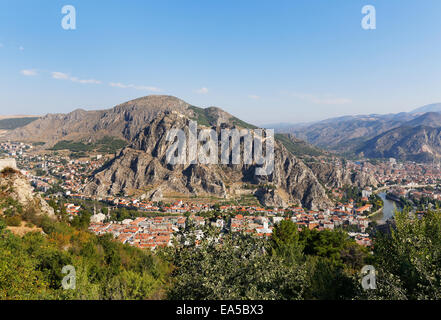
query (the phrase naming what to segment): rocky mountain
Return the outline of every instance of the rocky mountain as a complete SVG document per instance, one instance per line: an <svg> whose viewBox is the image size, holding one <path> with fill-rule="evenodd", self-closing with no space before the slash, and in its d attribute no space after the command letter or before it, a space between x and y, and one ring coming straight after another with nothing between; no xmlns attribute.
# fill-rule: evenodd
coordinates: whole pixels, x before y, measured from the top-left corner
<svg viewBox="0 0 441 320"><path fill-rule="evenodd" d="M60 141L70 141L93 142L108 136L123 139L128 142L128 146L120 151L117 157L96 173L84 191L100 195L142 192L146 198L160 199L165 195L184 195L188 196L201 195L227 198L240 191L242 183L250 183L256 186L255 194L264 204L273 205L285 203L300 202L310 208L326 208L330 203L325 191L309 168L291 152L297 150L292 147L301 145L300 141L286 137L279 137L275 145L275 169L272 175L266 177L254 175L256 165L209 165L197 164L174 166L167 164L165 159L167 147L172 143L166 141L166 132L175 127L187 127L188 121L195 120L200 128L215 128L218 132L222 128L257 128L216 107L212 107L204 109L193 106L177 98L169 96L147 96L124 103L107 110L87 111L79 109L67 114L50 114L40 118L25 126L9 132L5 139L34 142L46 142L46 147L50 147ZM260 187L268 184L276 186L276 190ZM293 150L288 151L284 144ZM312 146L311 150L318 151Z"/></svg>
<svg viewBox="0 0 441 320"><path fill-rule="evenodd" d="M10 168L6 168L0 172L0 214L3 214L3 211L8 209L10 205L7 201L16 201L23 209L30 208L34 209L38 215L45 214L52 218L56 217L54 211L39 194L34 193L33 189L25 177L19 172Z"/></svg>
<svg viewBox="0 0 441 320"><path fill-rule="evenodd" d="M363 171L361 172L358 171L354 172L345 168L341 166L337 166L333 164L320 161L322 162L314 162L308 163L308 166L316 176L320 182L328 188L340 188L346 185L354 185L360 188L370 187L378 187L378 182L373 176L368 173Z"/></svg>
<svg viewBox="0 0 441 320"><path fill-rule="evenodd" d="M149 96L137 99L118 105L113 108L107 110L87 111L78 109L68 114L49 114L34 121L24 127L16 129L6 134L4 139L24 141L25 142L45 142L52 145L61 140L74 141L95 141L106 136L115 137L129 141L135 137L146 125L160 113L165 111L178 110L185 114L194 115L188 104L181 100L170 96Z"/></svg>
<svg viewBox="0 0 441 320"><path fill-rule="evenodd" d="M441 158L441 139L440 135L441 129L441 113L429 112L423 114L412 120L407 122L400 126L372 138L360 145L355 151L366 157L379 158L386 158L391 157L403 160L408 160L421 162L430 161Z"/></svg>
<svg viewBox="0 0 441 320"><path fill-rule="evenodd" d="M362 155L373 158L387 158L391 157L403 160L407 160L419 162L426 162L441 159L441 127L436 128L427 126L402 126L386 132L369 140L356 150Z"/></svg>
<svg viewBox="0 0 441 320"><path fill-rule="evenodd" d="M352 150L366 140L373 137L378 134L399 126L407 121L414 119L416 116L405 113L399 113L401 114L386 115L347 116L320 121L306 126L287 128L286 126L282 128L275 128L278 133L282 132L294 134L298 138L314 145L322 149L347 152Z"/></svg>
<svg viewBox="0 0 441 320"><path fill-rule="evenodd" d="M423 161L430 161L438 157L438 145L435 128L441 128L441 104L431 104L411 111L394 114L378 115L367 115L347 116L329 119L307 125L289 127L285 124L276 131L281 132L292 133L297 137L326 150L366 156L367 157L394 157L400 159Z"/></svg>
<svg viewBox="0 0 441 320"><path fill-rule="evenodd" d="M426 105L425 106L418 108L417 108L410 112L410 113L415 114L420 114L430 112L441 112L441 103L436 103L432 104Z"/></svg>
<svg viewBox="0 0 441 320"><path fill-rule="evenodd" d="M441 127L441 113L433 112L427 112L408 122L404 123L404 126L411 127L422 126L435 127L433 128L440 127Z"/></svg>
<svg viewBox="0 0 441 320"><path fill-rule="evenodd" d="M263 205L282 205L292 203L297 203L313 209L325 208L332 205L325 191L311 170L299 159L289 152L281 142L275 141L275 164L273 172L266 176L255 175L257 164L244 164L242 156L240 164L188 164L170 165L166 159L167 151L173 142L166 139L168 132L173 128L183 128L188 135L189 120L193 119L186 114L175 110L165 112L148 123L142 131L132 140L131 144L122 150L111 162L95 173L90 183L85 187L85 192L102 196L120 194L130 194L141 193L144 198L158 200L164 197L186 197L190 196L213 197L228 199L241 191L245 183L255 185L255 195ZM195 109L192 117L196 115L199 131L208 125L216 131L219 137L221 128L243 128L251 126L217 108Z"/></svg>

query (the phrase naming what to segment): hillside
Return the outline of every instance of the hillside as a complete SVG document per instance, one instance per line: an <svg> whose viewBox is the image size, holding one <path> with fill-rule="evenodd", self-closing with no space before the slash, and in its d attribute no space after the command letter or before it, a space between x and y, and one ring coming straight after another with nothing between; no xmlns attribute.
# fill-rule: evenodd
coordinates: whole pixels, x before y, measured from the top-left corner
<svg viewBox="0 0 441 320"><path fill-rule="evenodd" d="M331 204L324 189L309 168L299 159L290 153L279 140L275 142L275 169L269 176L259 176L255 174L256 164L249 165L243 164L243 156L240 164L231 165L211 164L197 164L169 165L166 160L166 152L172 143L165 140L167 133L172 128L187 128L191 119L178 112L171 112L158 117L148 124L130 144L120 152L118 156L95 174L84 191L102 196L112 194L124 193L129 194L135 190L144 190L144 197L157 200L167 195L184 196L212 196L223 199L227 199L233 196L243 183L248 183L256 186L260 185L271 184L277 187L276 193L270 190L257 190L256 195L263 205L273 206L289 203L299 203L310 208L325 208ZM206 121L213 125L220 136L220 128L232 128L236 126L237 120L221 110L217 109L212 111Z"/></svg>
<svg viewBox="0 0 441 320"><path fill-rule="evenodd" d="M275 133L275 138L283 144L286 148L289 151L296 156L300 157L307 156L318 156L323 155L327 152L306 142L297 138L292 134Z"/></svg>
<svg viewBox="0 0 441 320"><path fill-rule="evenodd" d="M386 158L391 157L403 160L408 160L420 162L426 162L441 159L441 113L429 112L423 114L412 120L405 123L398 127L380 134L370 139L359 146L355 152L363 155L367 157L378 158Z"/></svg>
<svg viewBox="0 0 441 320"><path fill-rule="evenodd" d="M415 109L410 112L403 112L395 114L377 115L379 114L346 116L328 119L307 125L300 126L296 125L289 126L285 124L275 128L277 132L291 133L297 137L313 145L323 149L347 154L353 156L363 156L377 158L392 157L404 160L429 161L439 158L439 148L435 129L441 127L441 104L432 104Z"/></svg>
<svg viewBox="0 0 441 320"><path fill-rule="evenodd" d="M31 212L36 215L47 215L52 218L55 216L53 208L51 208L41 196L33 192L33 189L25 177L19 172L10 168L5 168L0 173L0 215L9 218L13 218Z"/></svg>
<svg viewBox="0 0 441 320"><path fill-rule="evenodd" d="M128 141L132 139L144 128L145 124L149 122L153 119L160 113L167 111L176 110L186 113L194 113L188 109L189 105L183 101L171 96L149 96L137 99L118 105L113 108L105 110L98 110L88 111L79 109L67 114L48 114L29 124L24 127L13 130L5 135L5 139L16 140L27 142L46 142L51 147L61 141L89 142L98 140L108 136Z"/></svg>
<svg viewBox="0 0 441 320"><path fill-rule="evenodd" d="M0 130L12 130L23 127L34 121L38 119L38 117L24 117L22 118L10 118L0 119Z"/></svg>
<svg viewBox="0 0 441 320"><path fill-rule="evenodd" d="M429 162L433 160L437 160L441 158L441 128L436 128L425 126L418 126L414 127L402 126L379 135L365 143L356 151L367 157L376 158L386 158L393 157L402 160L408 160L420 162Z"/></svg>
<svg viewBox="0 0 441 320"><path fill-rule="evenodd" d="M441 112L441 103L435 103L433 104L426 105L415 109L410 113L417 114L418 114L430 112Z"/></svg>
<svg viewBox="0 0 441 320"><path fill-rule="evenodd" d="M350 116L324 120L308 126L297 129L288 130L297 137L323 149L348 152L352 150L364 141L390 129L398 126L415 117L405 114L398 114L393 116L389 115Z"/></svg>
<svg viewBox="0 0 441 320"><path fill-rule="evenodd" d="M49 114L23 127L9 132L6 137L12 140L36 142L47 142L45 147L54 150L68 149L75 153L79 153L100 149L100 143L105 139L115 139L119 147L124 147L117 157L94 175L90 184L85 188L86 192L102 195L139 192L144 192L147 197L159 199L164 195L216 197L226 199L234 195L243 183L250 183L255 185L274 184L279 188L276 192L268 190L257 190L255 194L264 205L283 205L287 203L302 203L305 207L316 208L328 207L330 203L325 191L309 168L295 155L312 154L320 154L319 150L304 143L293 137L278 135L275 149L276 167L273 174L267 177L254 175L256 165L191 165L181 167L172 167L165 162L165 153L170 143L165 141L165 134L173 128L187 128L190 120L197 121L199 128L210 127L218 131L222 128L233 128L252 129L257 128L216 107L200 108L189 104L175 97L154 95L132 100L107 110L86 111L79 109L67 114Z"/></svg>

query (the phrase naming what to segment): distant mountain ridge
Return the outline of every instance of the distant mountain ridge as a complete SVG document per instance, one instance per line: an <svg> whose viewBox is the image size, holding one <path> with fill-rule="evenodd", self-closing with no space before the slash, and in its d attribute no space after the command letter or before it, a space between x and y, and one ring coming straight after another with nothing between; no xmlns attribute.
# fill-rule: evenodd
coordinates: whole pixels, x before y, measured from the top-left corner
<svg viewBox="0 0 441 320"><path fill-rule="evenodd" d="M421 125L416 127L408 126L401 126L381 134L369 140L363 144L356 151L364 156L372 158L387 158L391 157L403 160L407 160L419 162L428 162L441 159L441 128Z"/></svg>
<svg viewBox="0 0 441 320"><path fill-rule="evenodd" d="M436 112L441 112L441 103L433 103L435 104L431 104L423 106L419 108L417 108L410 112L411 113L413 114L418 113Z"/></svg>
<svg viewBox="0 0 441 320"><path fill-rule="evenodd" d="M0 130L13 130L17 128L23 127L32 122L38 119L38 117L14 117L10 118L6 117L4 118L0 118Z"/></svg>
<svg viewBox="0 0 441 320"><path fill-rule="evenodd" d="M307 126L289 128L285 125L281 128L275 128L277 132L292 133L297 137L321 148L332 151L350 153L372 157L395 157L399 159L415 159L419 161L430 161L438 157L438 140L433 136L435 133L434 129L441 127L441 103L436 103L417 108L410 112L404 112L393 114L377 115L379 114L347 116L323 120ZM395 137L396 141L389 140L385 145L386 137ZM426 134L430 135L425 138L420 138ZM394 147L386 147L392 143Z"/></svg>
<svg viewBox="0 0 441 320"><path fill-rule="evenodd" d="M431 161L441 159L441 113L433 112L427 112L410 121L406 122L400 126L380 134L360 145L356 152L368 157L381 158L393 157L403 160L409 160L423 162Z"/></svg>

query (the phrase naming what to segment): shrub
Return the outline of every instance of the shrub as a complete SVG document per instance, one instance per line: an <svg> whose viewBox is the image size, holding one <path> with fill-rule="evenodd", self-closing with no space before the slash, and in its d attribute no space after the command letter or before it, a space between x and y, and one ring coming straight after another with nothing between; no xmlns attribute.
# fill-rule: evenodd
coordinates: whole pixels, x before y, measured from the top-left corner
<svg viewBox="0 0 441 320"><path fill-rule="evenodd" d="M1 174L6 176L11 175L18 173L19 172L11 167L7 167L5 168L0 172Z"/></svg>
<svg viewBox="0 0 441 320"><path fill-rule="evenodd" d="M18 216L13 216L11 217L6 217L5 221L8 226L13 226L17 227L21 225L21 218Z"/></svg>

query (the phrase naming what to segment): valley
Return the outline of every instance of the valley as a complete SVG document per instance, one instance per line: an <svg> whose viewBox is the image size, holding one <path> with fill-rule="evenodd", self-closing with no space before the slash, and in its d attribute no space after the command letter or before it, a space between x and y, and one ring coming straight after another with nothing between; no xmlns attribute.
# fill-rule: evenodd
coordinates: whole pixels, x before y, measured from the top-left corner
<svg viewBox="0 0 441 320"><path fill-rule="evenodd" d="M400 185L413 189L428 185L438 186L441 182L440 164L416 163L392 159L382 160L369 159L351 160L307 143L290 134L276 133L275 150L275 171L268 176L255 176L256 163L247 164L242 156L238 164L167 164L165 153L173 141L167 141L165 133L174 128L187 128L194 120L193 130L200 133L203 128L213 128L212 135L220 128L258 128L238 119L218 108L200 109L173 97L163 96L150 96L130 101L106 111L86 111L78 110L66 115L47 115L6 132L7 142L1 143L1 153L17 160L18 167L38 192L45 196L46 200L66 205L68 219L80 219L83 210L93 204L95 213L91 218L91 230L97 234L110 232L123 243L154 249L158 246L170 245L176 230L163 233L158 243L152 235L146 243L139 234L149 234L153 231L122 232L117 225L123 221L138 224L153 216L173 216L182 223L193 216L201 225L213 223L220 226L224 232L238 232L246 227L239 227L242 217L256 221L248 232L264 237L270 235L273 227L279 220L289 218L300 227L319 230L347 229L362 246L371 245L370 235L366 232L370 224L369 216L381 210L384 196L380 198L374 195L385 190L395 189ZM437 124L440 116L428 112L409 121L414 124ZM387 218L394 218L389 209L385 208ZM52 133L48 137L47 126L51 126ZM60 127L52 124L55 118ZM259 227L268 230L261 234ZM152 219L151 226L157 227ZM9 139L23 139L13 142ZM220 146L220 138L216 142Z"/></svg>

